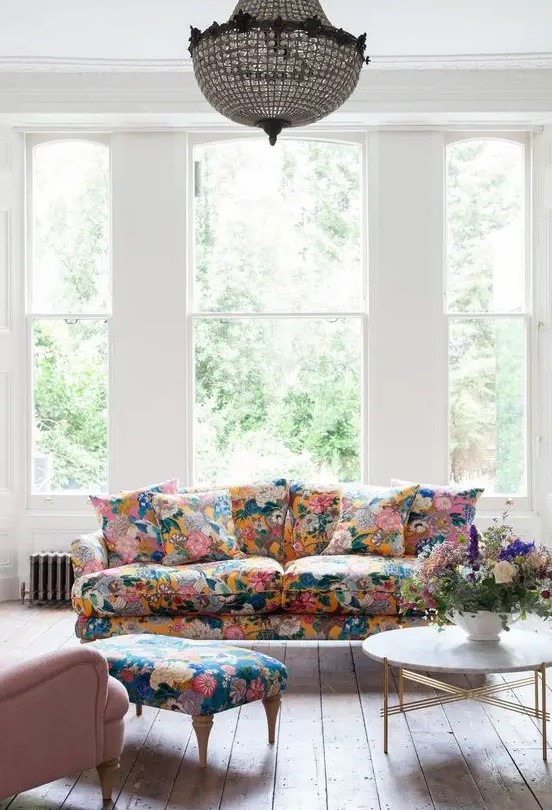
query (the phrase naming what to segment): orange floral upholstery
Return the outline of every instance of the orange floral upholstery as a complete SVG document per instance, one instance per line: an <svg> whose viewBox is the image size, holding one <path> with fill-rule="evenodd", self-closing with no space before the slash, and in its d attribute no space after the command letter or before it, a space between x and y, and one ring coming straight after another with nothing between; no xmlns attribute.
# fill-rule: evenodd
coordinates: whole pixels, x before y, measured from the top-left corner
<svg viewBox="0 0 552 810"><path fill-rule="evenodd" d="M415 560L407 558L394 559L361 555L336 556L303 558L287 564L283 579L283 610L299 614L363 614L392 616L398 613L398 596L403 580L410 575Z"/></svg>

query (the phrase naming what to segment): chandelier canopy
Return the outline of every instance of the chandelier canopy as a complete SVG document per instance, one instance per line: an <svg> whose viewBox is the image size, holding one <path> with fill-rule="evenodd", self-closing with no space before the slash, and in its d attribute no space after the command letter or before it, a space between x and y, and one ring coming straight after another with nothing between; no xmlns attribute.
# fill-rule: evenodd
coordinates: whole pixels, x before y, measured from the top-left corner
<svg viewBox="0 0 552 810"><path fill-rule="evenodd" d="M367 34L357 37L331 25L318 0L239 0L232 16L226 24L214 23L204 31L192 27L189 47L198 84L207 101L222 115L239 124L263 128L273 146L282 129L306 125L324 118L342 106L357 86L363 64L370 62L365 56Z"/></svg>

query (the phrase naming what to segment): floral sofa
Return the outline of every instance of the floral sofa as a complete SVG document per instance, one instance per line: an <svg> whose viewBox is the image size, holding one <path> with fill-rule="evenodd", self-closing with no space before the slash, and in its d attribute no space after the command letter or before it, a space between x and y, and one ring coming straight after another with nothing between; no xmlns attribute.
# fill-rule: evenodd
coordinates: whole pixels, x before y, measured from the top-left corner
<svg viewBox="0 0 552 810"><path fill-rule="evenodd" d="M155 496L161 500L160 523L151 528L146 519L151 509L151 490L139 492L132 508L123 499L95 504L103 526L98 532L81 536L71 544L75 578L72 603L77 613L76 634L84 641L131 633L151 633L194 639L359 640L381 631L420 621L417 617L400 616L399 591L403 580L411 574L418 548L425 543L440 541L472 524L480 490L432 490L397 483L395 489L315 487L281 480L227 489L228 508L220 507L221 497L210 496L209 524L217 526L214 516L217 505L236 541L234 550L226 548L225 554L198 563L177 556L181 533L171 536L170 555L159 539L160 524L177 525L166 505L181 495ZM187 525L196 526L206 517L185 509ZM123 545L113 546L113 537L123 538Z"/></svg>

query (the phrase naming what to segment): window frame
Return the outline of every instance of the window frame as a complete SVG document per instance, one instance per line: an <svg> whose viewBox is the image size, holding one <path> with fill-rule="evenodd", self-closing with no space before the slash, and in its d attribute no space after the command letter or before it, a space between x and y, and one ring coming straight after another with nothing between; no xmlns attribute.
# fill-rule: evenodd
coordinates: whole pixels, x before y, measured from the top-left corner
<svg viewBox="0 0 552 810"><path fill-rule="evenodd" d="M25 448L26 463L24 472L25 480L26 506L28 510L54 512L89 513L89 490L38 492L33 490L34 379L33 355L33 327L36 322L52 320L69 322L90 321L103 321L107 326L108 380L107 473L109 486L112 462L110 451L112 425L110 415L111 369L110 359L112 348L111 326L113 307L113 255L112 164L111 139L109 135L82 131L82 132L42 134L27 133L25 137L25 235L24 239L25 251L25 352L27 405L26 409ZM108 149L109 193L108 226L109 240L108 279L109 299L105 312L73 313L64 312L44 313L33 310L34 246L33 154L36 147L61 142L77 142L102 144Z"/></svg>
<svg viewBox="0 0 552 810"><path fill-rule="evenodd" d="M526 365L525 396L525 465L526 493L522 495L481 495L479 511L498 515L505 511L513 513L528 513L533 509L536 489L535 448L536 441L535 428L538 422L537 376L534 369L535 359L538 355L538 327L535 323L535 243L533 225L533 137L530 131L467 130L463 131L446 131L444 141L444 215L443 220L444 234L443 243L444 247L443 266L444 277L443 290L443 309L446 326L447 341L449 341L451 324L455 321L466 320L494 320L505 319L521 321L525 324L526 343L525 352ZM520 144L524 150L524 304L522 310L517 313L496 312L468 313L450 311L448 305L449 274L448 269L448 190L447 153L448 147L456 143L481 140L503 141ZM447 365L447 469L450 464L450 359Z"/></svg>
<svg viewBox="0 0 552 810"><path fill-rule="evenodd" d="M361 269L362 299L358 310L329 312L311 311L294 312L286 311L247 312L203 312L194 308L195 264L195 219L194 214L195 182L194 149L199 146L225 142L266 141L258 132L231 131L188 133L186 146L187 184L186 217L187 268L186 277L186 377L187 403L186 424L187 434L185 468L186 486L195 486L196 433L195 428L195 323L202 320L271 320L280 319L303 320L316 318L325 319L354 319L360 321L361 410L360 465L363 484L369 480L369 450L368 446L369 430L369 354L368 350L369 330L369 281L368 176L369 158L368 147L369 133L352 131L335 132L323 130L297 133L283 133L281 141L321 142L341 144L357 144L360 148L362 188L360 265Z"/></svg>

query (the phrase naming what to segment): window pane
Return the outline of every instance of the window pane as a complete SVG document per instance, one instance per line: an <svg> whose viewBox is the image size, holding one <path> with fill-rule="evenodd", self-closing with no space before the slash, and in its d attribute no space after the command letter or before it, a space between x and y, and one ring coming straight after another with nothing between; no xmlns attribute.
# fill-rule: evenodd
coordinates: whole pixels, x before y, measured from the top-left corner
<svg viewBox="0 0 552 810"><path fill-rule="evenodd" d="M448 258L448 307L451 312L520 312L524 310L525 243L524 192L524 148L522 144L497 139L464 141L452 144L447 148Z"/></svg>
<svg viewBox="0 0 552 810"><path fill-rule="evenodd" d="M33 436L33 490L37 492L90 489L107 490L107 447L108 339L107 324L103 321L81 321L69 324L64 320L40 320L33 324L34 413Z"/></svg>
<svg viewBox="0 0 552 810"><path fill-rule="evenodd" d="M329 481L360 479L361 371L361 321L354 318L329 320L312 319L226 320L198 321L195 325L195 370L196 378L195 417L196 481L210 484L252 480L269 476L290 476Z"/></svg>
<svg viewBox="0 0 552 810"><path fill-rule="evenodd" d="M33 267L32 304L34 312L69 314L105 312L109 305L109 185L109 148L103 144L80 141L62 141L38 145L33 150L32 174L33 188Z"/></svg>
<svg viewBox="0 0 552 810"><path fill-rule="evenodd" d="M267 149L266 141L220 143L198 146L194 151L196 171L195 224L195 309L199 311L303 311L360 311L362 307L362 147L357 144L339 144L320 142L283 141L275 149Z"/></svg>
<svg viewBox="0 0 552 810"><path fill-rule="evenodd" d="M487 494L522 495L526 494L526 326L522 319L490 319L454 320L450 326L450 460L452 480L458 483L484 484Z"/></svg>

